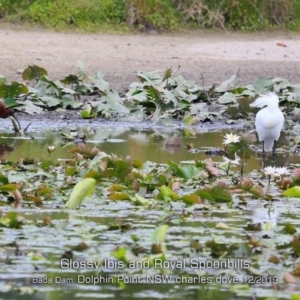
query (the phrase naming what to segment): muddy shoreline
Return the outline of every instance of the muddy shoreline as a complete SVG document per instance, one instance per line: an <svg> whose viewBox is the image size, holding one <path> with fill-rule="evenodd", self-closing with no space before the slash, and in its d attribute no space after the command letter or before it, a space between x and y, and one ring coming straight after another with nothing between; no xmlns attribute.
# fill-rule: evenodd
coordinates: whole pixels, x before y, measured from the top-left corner
<svg viewBox="0 0 300 300"><path fill-rule="evenodd" d="M132 81L137 81L136 72L141 71L165 70L171 66L174 71L180 65L179 73L201 85L210 85L223 82L239 71L238 83L242 85L253 83L260 77L278 77L287 79L294 83L300 82L300 34L286 32L238 33L212 32L191 32L184 35L120 35L69 33L60 33L32 30L25 31L6 28L0 28L1 47L0 58L0 74L5 75L8 81L22 81L21 71L29 65L35 64L47 69L50 77L55 80L63 78L71 73L77 74L76 61L80 60L84 62L87 72L92 75L100 71L105 74L105 79L110 83L112 88L124 93ZM94 122L101 124L107 122L101 119L83 120L77 111L68 111L63 113L48 112L40 116L27 116L23 114L18 114L21 122L32 120L39 122L41 127L45 119L63 124L74 124ZM62 114L68 117L63 119Z"/></svg>

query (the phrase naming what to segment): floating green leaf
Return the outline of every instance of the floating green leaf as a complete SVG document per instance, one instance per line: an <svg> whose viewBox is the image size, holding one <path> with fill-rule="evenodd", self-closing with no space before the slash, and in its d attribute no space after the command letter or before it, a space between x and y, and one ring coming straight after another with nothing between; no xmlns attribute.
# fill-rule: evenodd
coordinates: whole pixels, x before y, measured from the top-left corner
<svg viewBox="0 0 300 300"><path fill-rule="evenodd" d="M121 192L116 192L111 194L107 197L111 200L117 201L118 200L130 200L130 196L126 193L125 192L119 193Z"/></svg>
<svg viewBox="0 0 300 300"><path fill-rule="evenodd" d="M286 190L282 193L283 196L294 197L300 198L300 186L295 186Z"/></svg>
<svg viewBox="0 0 300 300"><path fill-rule="evenodd" d="M20 187L16 184L10 183L12 184L8 184L0 186L0 191L13 191L19 188Z"/></svg>
<svg viewBox="0 0 300 300"><path fill-rule="evenodd" d="M177 200L179 199L179 195L172 191L169 187L165 186L162 186L159 188L160 192L157 196L158 199L162 199L166 201L173 200Z"/></svg>
<svg viewBox="0 0 300 300"><path fill-rule="evenodd" d="M201 204L202 202L200 197L196 195L186 195L181 197L181 200L188 205Z"/></svg>
<svg viewBox="0 0 300 300"><path fill-rule="evenodd" d="M169 161L168 164L175 174L176 175L186 180L190 179L198 173L199 173L199 169L194 165L179 165L171 161Z"/></svg>

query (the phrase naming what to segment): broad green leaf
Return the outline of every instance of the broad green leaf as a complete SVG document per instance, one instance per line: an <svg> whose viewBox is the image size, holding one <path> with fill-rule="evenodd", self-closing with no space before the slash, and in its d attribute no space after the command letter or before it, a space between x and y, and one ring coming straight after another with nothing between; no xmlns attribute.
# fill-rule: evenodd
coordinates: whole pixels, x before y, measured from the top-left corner
<svg viewBox="0 0 300 300"><path fill-rule="evenodd" d="M20 229L24 223L23 219L18 218L18 214L15 212L9 212L4 216L0 216L0 227L6 227L16 229Z"/></svg>
<svg viewBox="0 0 300 300"><path fill-rule="evenodd" d="M230 76L230 79L227 80L223 82L220 86L216 87L216 92L220 92L220 93L229 91L235 88L236 84L237 74Z"/></svg>
<svg viewBox="0 0 300 300"><path fill-rule="evenodd" d="M234 93L227 92L225 93L218 99L218 103L221 104L233 104L237 103L237 99L236 95L232 94Z"/></svg>
<svg viewBox="0 0 300 300"><path fill-rule="evenodd" d="M9 172L8 177L9 182L19 183L20 182L25 182L27 181L26 174L25 176L24 172L19 172L11 171L13 172Z"/></svg>
<svg viewBox="0 0 300 300"><path fill-rule="evenodd" d="M209 192L210 191L200 189L196 191L195 190L194 194L199 196L201 199L205 200L205 199L210 201L214 201L214 199Z"/></svg>
<svg viewBox="0 0 300 300"><path fill-rule="evenodd" d="M186 195L181 197L181 200L188 205L200 204L202 203L201 198L197 195Z"/></svg>
<svg viewBox="0 0 300 300"><path fill-rule="evenodd" d="M69 199L65 205L66 208L72 209L76 209L82 202L86 197L91 195L93 193L95 186L96 182L95 179L91 178L86 178L76 184L71 194Z"/></svg>
<svg viewBox="0 0 300 300"><path fill-rule="evenodd" d="M300 198L300 186L295 186L286 190L282 193L283 196L294 197Z"/></svg>
<svg viewBox="0 0 300 300"><path fill-rule="evenodd" d="M20 101L19 103L14 97L9 96L4 99L3 100L4 103L6 107L14 107L15 110L15 107L13 106L17 106L19 105ZM18 109L20 107L17 107L17 108Z"/></svg>
<svg viewBox="0 0 300 300"><path fill-rule="evenodd" d="M283 229L284 232L290 234L294 234L298 231L297 230L294 225L293 225L289 223L287 225L286 223Z"/></svg>
<svg viewBox="0 0 300 300"><path fill-rule="evenodd" d="M146 82L151 85L160 85L162 82L162 78L158 71L152 71L150 72L137 72L137 76L140 80L142 83Z"/></svg>
<svg viewBox="0 0 300 300"><path fill-rule="evenodd" d="M54 107L61 105L61 100L55 97L49 96L41 96L43 97L39 97L39 98L46 106L51 108Z"/></svg>
<svg viewBox="0 0 300 300"><path fill-rule="evenodd" d="M45 75L41 77L39 83L38 88L42 87L44 93L55 95L56 97L61 98L62 94L63 94L62 91L64 87L61 83L60 81L54 81L50 79L47 75ZM46 87L42 85L44 84L42 83L46 83Z"/></svg>
<svg viewBox="0 0 300 300"><path fill-rule="evenodd" d="M5 185L9 183L9 182L8 178L4 175L0 173L0 183Z"/></svg>
<svg viewBox="0 0 300 300"><path fill-rule="evenodd" d="M52 193L52 189L48 187L44 186L42 186L38 188L36 192L36 195L39 196L44 196L51 195Z"/></svg>
<svg viewBox="0 0 300 300"><path fill-rule="evenodd" d="M224 187L216 185L209 191L210 195L213 197L216 202L230 202L232 201L232 197L231 193L225 190Z"/></svg>
<svg viewBox="0 0 300 300"><path fill-rule="evenodd" d="M60 80L63 84L68 85L72 85L77 84L81 82L80 78L76 75L71 74L67 76L64 79Z"/></svg>
<svg viewBox="0 0 300 300"><path fill-rule="evenodd" d="M111 200L117 201L118 200L130 200L130 196L126 193L124 192L120 193L122 192L116 192L111 194L107 197Z"/></svg>
<svg viewBox="0 0 300 300"><path fill-rule="evenodd" d="M110 92L108 92L107 95L102 96L101 101L97 107L96 110L102 114L103 115L108 114L112 116L120 116L127 115L131 112L130 111L127 107L124 106L123 101L118 92L114 91Z"/></svg>
<svg viewBox="0 0 300 300"><path fill-rule="evenodd" d="M6 81L6 77L1 74L0 75L0 85L3 85Z"/></svg>
<svg viewBox="0 0 300 300"><path fill-rule="evenodd" d="M179 165L171 161L169 161L168 164L175 174L176 175L186 180L190 179L195 175L199 173L199 169L194 165Z"/></svg>
<svg viewBox="0 0 300 300"><path fill-rule="evenodd" d="M80 108L83 104L84 103L74 100L74 98L68 95L67 95L63 97L62 98L62 105L64 109L69 108L76 109Z"/></svg>
<svg viewBox="0 0 300 300"><path fill-rule="evenodd" d="M32 103L34 102L27 100L21 103L23 104L19 106L18 109L23 111L29 114L35 114L35 113L39 114L43 112L43 109L40 107Z"/></svg>
<svg viewBox="0 0 300 300"><path fill-rule="evenodd" d="M13 191L19 188L20 187L16 184L11 184L13 183L9 184L8 184L0 186L0 191Z"/></svg>
<svg viewBox="0 0 300 300"><path fill-rule="evenodd" d="M101 175L98 171L92 170L91 170L83 176L85 177L83 178L92 178L96 180L96 181L101 179Z"/></svg>
<svg viewBox="0 0 300 300"><path fill-rule="evenodd" d="M160 193L157 196L158 199L162 199L166 201L171 200L178 200L180 198L179 195L172 191L169 187L165 186L161 186L159 189Z"/></svg>
<svg viewBox="0 0 300 300"><path fill-rule="evenodd" d="M93 82L94 86L98 88L100 91L105 93L109 91L110 89L110 84L106 81L104 79L104 75L100 72L99 72L94 76L90 76L89 79Z"/></svg>
<svg viewBox="0 0 300 300"><path fill-rule="evenodd" d="M131 197L131 201L132 201L137 205L147 206L150 207L153 203L153 201L145 198L139 195L140 194L135 194L134 197Z"/></svg>
<svg viewBox="0 0 300 300"><path fill-rule="evenodd" d="M109 191L122 191L128 189L128 187L124 185L116 184L113 185L109 187Z"/></svg>
<svg viewBox="0 0 300 300"><path fill-rule="evenodd" d="M28 87L21 83L17 82L13 82L9 85L4 84L0 85L0 97L2 98L11 97L13 98L21 94L25 94L28 93Z"/></svg>
<svg viewBox="0 0 300 300"><path fill-rule="evenodd" d="M66 167L65 171L66 175L70 176L74 176L78 171L76 167L74 166L69 166L71 167Z"/></svg>
<svg viewBox="0 0 300 300"><path fill-rule="evenodd" d="M43 76L48 74L47 70L45 70L45 69L35 65L30 65L23 71L22 75L22 79L25 80L30 80L39 79Z"/></svg>
<svg viewBox="0 0 300 300"><path fill-rule="evenodd" d="M273 86L273 84L271 80L267 78L263 77L260 77L253 85L253 87L255 91L257 94L261 94L267 91L270 91Z"/></svg>
<svg viewBox="0 0 300 300"><path fill-rule="evenodd" d="M139 169L143 167L143 163L139 160L134 159L132 162L132 166L135 168Z"/></svg>

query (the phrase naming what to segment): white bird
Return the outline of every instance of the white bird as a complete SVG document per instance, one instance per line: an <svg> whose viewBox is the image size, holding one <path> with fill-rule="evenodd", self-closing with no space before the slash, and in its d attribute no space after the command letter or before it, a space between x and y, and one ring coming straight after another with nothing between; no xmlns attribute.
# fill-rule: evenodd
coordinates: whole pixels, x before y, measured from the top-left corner
<svg viewBox="0 0 300 300"><path fill-rule="evenodd" d="M259 140L262 142L263 152L263 161L265 157L265 151L267 152L273 150L273 160L275 157L275 153L276 143L280 136L280 134L284 124L284 116L282 112L279 108L279 98L274 92L270 92L260 96L249 106L261 108L267 106L260 110L257 114L255 120L255 125Z"/></svg>

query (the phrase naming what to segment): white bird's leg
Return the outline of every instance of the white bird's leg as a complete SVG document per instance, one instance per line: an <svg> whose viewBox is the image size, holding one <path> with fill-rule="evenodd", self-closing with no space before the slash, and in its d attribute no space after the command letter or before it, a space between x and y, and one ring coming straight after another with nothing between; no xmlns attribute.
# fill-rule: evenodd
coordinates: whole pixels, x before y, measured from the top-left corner
<svg viewBox="0 0 300 300"><path fill-rule="evenodd" d="M264 169L265 165L265 152L264 145L264 141L262 141L262 159L263 163L262 166Z"/></svg>
<svg viewBox="0 0 300 300"><path fill-rule="evenodd" d="M275 165L275 152L277 144L277 143L278 142L274 141L272 152L272 160L274 167Z"/></svg>

